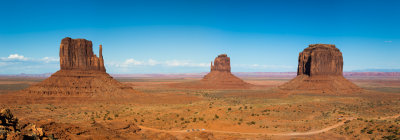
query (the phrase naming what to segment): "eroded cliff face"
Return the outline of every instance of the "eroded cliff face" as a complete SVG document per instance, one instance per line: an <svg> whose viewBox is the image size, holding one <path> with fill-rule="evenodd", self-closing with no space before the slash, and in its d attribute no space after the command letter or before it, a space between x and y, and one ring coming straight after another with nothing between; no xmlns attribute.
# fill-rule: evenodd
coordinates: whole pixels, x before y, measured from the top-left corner
<svg viewBox="0 0 400 140"><path fill-rule="evenodd" d="M323 75L342 75L343 69L343 59L342 54L339 49L336 48L335 45L327 44L312 44L302 52L299 55L298 66L298 70L297 75L306 75L310 76Z"/></svg>
<svg viewBox="0 0 400 140"><path fill-rule="evenodd" d="M92 46L92 42L88 40L82 39L72 39L68 37L67 37L63 39L62 39L60 47L60 66L61 70L91 70L106 71L104 66L104 62L102 54L102 46L100 45L99 57L98 57L93 53Z"/></svg>
<svg viewBox="0 0 400 140"><path fill-rule="evenodd" d="M286 83L278 87L286 91L284 93L320 93L335 94L354 93L358 93L363 90L357 86L350 81L343 77L343 58L342 54L339 49L334 46L336 45L326 44L313 44L308 46L303 52L299 53L297 77Z"/></svg>
<svg viewBox="0 0 400 140"><path fill-rule="evenodd" d="M211 61L211 72L214 71L231 72L230 62L230 58L225 54L220 54L222 55L217 55L219 56L215 58L214 63L214 65Z"/></svg>

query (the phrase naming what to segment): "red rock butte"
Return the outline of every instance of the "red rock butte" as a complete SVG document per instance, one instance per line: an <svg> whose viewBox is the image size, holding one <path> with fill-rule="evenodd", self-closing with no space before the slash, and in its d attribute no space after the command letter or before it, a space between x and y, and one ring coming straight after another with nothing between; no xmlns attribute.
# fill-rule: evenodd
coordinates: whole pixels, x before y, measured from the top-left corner
<svg viewBox="0 0 400 140"><path fill-rule="evenodd" d="M299 55L298 64L297 77L279 87L281 89L285 90L289 90L289 92L302 93L322 93L335 94L356 93L361 92L361 88L357 86L343 77L343 58L342 54L339 49L334 46L336 45L326 44L311 44L308 48L304 49Z"/></svg>
<svg viewBox="0 0 400 140"><path fill-rule="evenodd" d="M201 79L200 81L188 82L173 84L170 85L174 87L184 88L205 89L244 89L249 88L253 85L245 82L231 73L230 60L230 59L226 54L222 54L215 58L214 63L212 61L211 64L210 72Z"/></svg>
<svg viewBox="0 0 400 140"><path fill-rule="evenodd" d="M205 85L205 87L216 88L247 88L251 86L250 84L245 82L241 79L235 76L231 73L230 59L226 54L222 54L217 57L216 57L213 65L213 62L211 62L211 68L210 73L204 76L202 80L201 79L201 84Z"/></svg>
<svg viewBox="0 0 400 140"><path fill-rule="evenodd" d="M60 66L61 70L89 70L106 71L104 66L104 62L102 54L102 45L99 46L99 57L98 57L93 53L92 48L92 42L84 39L72 39L68 37L63 39L62 39L60 47Z"/></svg>
<svg viewBox="0 0 400 140"><path fill-rule="evenodd" d="M102 47L100 44L99 57L94 54L92 48L92 42L88 40L82 39L72 39L68 37L62 39L60 47L60 70L53 74L42 82L32 86L24 90L28 93L32 93L48 95L73 95L94 96L113 95L117 95L120 93L134 92L132 88L124 85L111 77L106 71L102 54Z"/></svg>

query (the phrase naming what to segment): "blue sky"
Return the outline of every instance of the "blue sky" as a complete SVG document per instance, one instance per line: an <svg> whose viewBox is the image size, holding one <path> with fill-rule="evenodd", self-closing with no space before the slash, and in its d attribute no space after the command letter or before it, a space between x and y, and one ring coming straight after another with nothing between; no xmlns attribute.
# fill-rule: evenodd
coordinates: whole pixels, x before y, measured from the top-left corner
<svg viewBox="0 0 400 140"><path fill-rule="evenodd" d="M29 1L16 0L12 1L1 1L0 8L0 74L37 73L55 72L59 69L58 54L61 39L65 37L84 38L93 41L95 52L98 53L98 45L103 44L103 53L108 73L186 73L205 72L209 71L209 64L218 54L227 53L231 58L232 72L277 72L296 71L298 53L311 44L319 43L334 44L341 50L344 56L344 70L349 71L369 69L400 69L400 2L395 0L365 0L355 1L342 0L329 1L311 0L307 1L291 0L258 1L250 0L170 0L166 1L144 0L121 1L81 0L49 0Z"/></svg>

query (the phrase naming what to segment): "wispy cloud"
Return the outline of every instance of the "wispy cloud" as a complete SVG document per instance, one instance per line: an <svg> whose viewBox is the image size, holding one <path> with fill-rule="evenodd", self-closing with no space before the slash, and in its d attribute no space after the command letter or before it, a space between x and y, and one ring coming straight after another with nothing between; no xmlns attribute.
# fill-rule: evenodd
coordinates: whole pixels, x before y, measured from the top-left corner
<svg viewBox="0 0 400 140"><path fill-rule="evenodd" d="M39 60L42 61L46 63L54 62L58 62L59 60L59 58L49 57L45 57Z"/></svg>
<svg viewBox="0 0 400 140"><path fill-rule="evenodd" d="M149 59L146 61L137 60L132 58L128 58L130 59L126 59L124 62L120 63L116 62L111 62L107 64L114 67L116 67L125 68L139 66L159 66L176 67L205 67L210 66L205 63L196 63L189 60L174 60L158 61L153 59Z"/></svg>
<svg viewBox="0 0 400 140"><path fill-rule="evenodd" d="M43 63L58 62L59 60L59 58L49 57L44 57L39 59L26 57L22 55L18 54L11 54L7 57L0 57L0 61L4 63L7 62L45 62Z"/></svg>
<svg viewBox="0 0 400 140"><path fill-rule="evenodd" d="M168 60L170 61L166 61L164 64L167 66L178 67L176 66L181 67L208 67L209 65L210 64L202 63L195 63L190 61L174 60Z"/></svg>
<svg viewBox="0 0 400 140"><path fill-rule="evenodd" d="M387 43L392 43L392 41L390 40L388 40L383 42Z"/></svg>
<svg viewBox="0 0 400 140"><path fill-rule="evenodd" d="M282 65L272 65L256 64L234 64L231 66L236 67L245 68L260 69L292 69L296 68L296 66Z"/></svg>
<svg viewBox="0 0 400 140"><path fill-rule="evenodd" d="M127 59L122 65L126 66L133 65L142 65L145 64L141 61L140 61L133 59Z"/></svg>
<svg viewBox="0 0 400 140"><path fill-rule="evenodd" d="M19 54L11 54L7 57L0 57L0 73L42 73L44 68L45 69L50 70L51 68L51 71L45 71L48 72L53 72L59 68L59 58L50 57L36 58L27 57L23 55Z"/></svg>

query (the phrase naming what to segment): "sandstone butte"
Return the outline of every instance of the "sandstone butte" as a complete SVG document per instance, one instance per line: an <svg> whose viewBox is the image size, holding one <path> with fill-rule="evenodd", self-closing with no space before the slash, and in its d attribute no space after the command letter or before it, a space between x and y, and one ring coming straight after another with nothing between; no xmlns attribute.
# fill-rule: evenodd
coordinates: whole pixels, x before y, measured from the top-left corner
<svg viewBox="0 0 400 140"><path fill-rule="evenodd" d="M343 58L342 54L339 49L334 46L336 45L326 44L312 44L307 48L305 49L299 54L297 76L290 81L280 86L279 88L293 93L319 93L336 94L357 93L361 92L361 88L357 86L343 77Z"/></svg>
<svg viewBox="0 0 400 140"><path fill-rule="evenodd" d="M253 85L245 82L231 73L230 60L230 59L226 54L222 54L217 57L216 56L214 63L214 65L212 61L211 64L210 72L201 79L202 80L192 82L188 82L173 84L171 84L171 86L180 88L184 88L205 89L244 89L249 88Z"/></svg>
<svg viewBox="0 0 400 140"><path fill-rule="evenodd" d="M222 54L217 57L216 57L213 65L213 62L211 62L211 68L210 73L204 76L200 83L206 87L213 88L248 88L252 85L250 84L245 82L241 79L235 76L231 73L230 59L226 54Z"/></svg>
<svg viewBox="0 0 400 140"><path fill-rule="evenodd" d="M42 82L32 86L24 90L28 93L42 94L47 95L75 95L92 96L115 95L121 93L125 93L134 92L132 88L124 85L111 77L106 71L102 54L102 47L100 44L99 57L94 54L92 48L92 42L88 40L82 39L72 39L68 37L62 39L60 47L60 70L53 74Z"/></svg>

